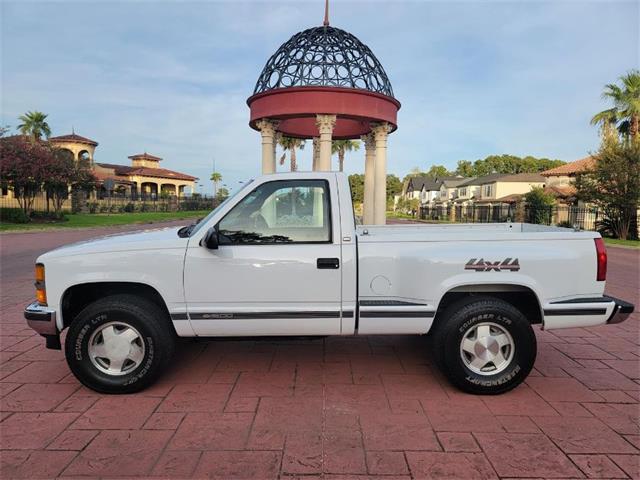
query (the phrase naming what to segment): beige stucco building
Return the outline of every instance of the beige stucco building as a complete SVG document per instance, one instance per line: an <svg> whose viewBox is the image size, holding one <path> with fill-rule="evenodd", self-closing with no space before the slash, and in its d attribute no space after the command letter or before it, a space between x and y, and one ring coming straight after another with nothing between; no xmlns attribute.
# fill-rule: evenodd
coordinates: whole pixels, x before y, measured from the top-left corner
<svg viewBox="0 0 640 480"><path fill-rule="evenodd" d="M489 204L510 203L518 196L522 196L530 191L534 188L542 188L545 184L545 179L542 175L535 173L521 173L519 174L493 174L469 180L458 185L456 197L457 203L464 203L472 201L476 204L481 203Z"/></svg>
<svg viewBox="0 0 640 480"><path fill-rule="evenodd" d="M76 161L84 160L88 161L99 183L97 190L98 197L106 195L118 194L135 197L154 197L164 195L181 196L186 193L195 191L196 177L180 172L165 169L160 167L161 158L147 153L138 154L128 157L131 161L130 165L95 162L94 155L98 143L90 139L73 133L73 134L53 137L48 140L58 148L68 150Z"/></svg>

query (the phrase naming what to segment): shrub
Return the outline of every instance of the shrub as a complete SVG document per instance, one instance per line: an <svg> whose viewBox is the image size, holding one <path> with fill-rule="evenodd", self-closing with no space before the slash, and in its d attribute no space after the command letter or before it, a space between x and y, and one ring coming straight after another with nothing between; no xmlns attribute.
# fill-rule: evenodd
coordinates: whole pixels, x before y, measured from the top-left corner
<svg viewBox="0 0 640 480"><path fill-rule="evenodd" d="M135 211L135 205L131 202L129 202L123 206L123 212L130 213Z"/></svg>
<svg viewBox="0 0 640 480"><path fill-rule="evenodd" d="M539 187L534 187L531 191L525 194L524 198L528 215L528 222L536 224L550 224L553 212L553 207L555 203L555 198L550 193L545 193L543 188Z"/></svg>
<svg viewBox="0 0 640 480"><path fill-rule="evenodd" d="M32 211L30 216L32 220L45 221L66 221L65 215L61 212L53 212Z"/></svg>
<svg viewBox="0 0 640 480"><path fill-rule="evenodd" d="M0 208L0 221L8 223L28 223L30 220L29 216L27 216L23 209L19 208Z"/></svg>
<svg viewBox="0 0 640 480"><path fill-rule="evenodd" d="M88 207L89 213L93 214L97 213L98 209L98 203L96 202L90 202L89 204L88 202Z"/></svg>

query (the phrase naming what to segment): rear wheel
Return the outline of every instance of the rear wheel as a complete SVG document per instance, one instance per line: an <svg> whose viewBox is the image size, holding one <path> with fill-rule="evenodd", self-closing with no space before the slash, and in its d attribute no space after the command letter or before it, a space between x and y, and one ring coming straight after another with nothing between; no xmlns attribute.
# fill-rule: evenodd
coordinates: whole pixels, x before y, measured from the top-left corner
<svg viewBox="0 0 640 480"><path fill-rule="evenodd" d="M89 305L78 314L69 328L65 343L65 355L70 368L74 374L85 386L102 393L132 393L143 389L153 383L168 364L173 353L175 340L174 332L166 313L154 303L146 299L130 295L114 295L99 300Z"/></svg>
<svg viewBox="0 0 640 480"><path fill-rule="evenodd" d="M432 343L437 364L452 383L466 392L477 394L496 394L505 392L520 384L527 376L533 367L536 356L536 338L528 319L511 304L492 297L470 297L451 306L443 313L436 327Z"/></svg>

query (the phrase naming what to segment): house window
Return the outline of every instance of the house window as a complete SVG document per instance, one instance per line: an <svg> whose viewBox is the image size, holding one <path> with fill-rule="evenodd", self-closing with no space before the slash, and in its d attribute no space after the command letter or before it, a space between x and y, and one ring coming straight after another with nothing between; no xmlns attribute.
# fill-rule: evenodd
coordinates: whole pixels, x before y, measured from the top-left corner
<svg viewBox="0 0 640 480"><path fill-rule="evenodd" d="M8 194L8 187L4 186L2 187L1 188L1 195L3 196L7 196Z"/></svg>
<svg viewBox="0 0 640 480"><path fill-rule="evenodd" d="M493 194L493 185L485 185L484 190L484 196L487 197L491 197Z"/></svg>
<svg viewBox="0 0 640 480"><path fill-rule="evenodd" d="M467 189L466 188L462 188L461 190L460 188L460 197L466 197L467 193Z"/></svg>

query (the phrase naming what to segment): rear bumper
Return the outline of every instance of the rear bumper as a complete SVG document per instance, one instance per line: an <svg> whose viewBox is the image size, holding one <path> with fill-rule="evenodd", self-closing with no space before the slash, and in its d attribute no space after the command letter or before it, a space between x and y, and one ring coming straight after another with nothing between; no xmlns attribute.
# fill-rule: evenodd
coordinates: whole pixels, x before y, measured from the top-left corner
<svg viewBox="0 0 640 480"><path fill-rule="evenodd" d="M564 328L589 327L607 324L614 324L624 322L634 310L634 304L606 295L595 297L583 297L573 298L552 302L544 306L543 310L544 318L544 328L550 330Z"/></svg>
<svg viewBox="0 0 640 480"><path fill-rule="evenodd" d="M623 300L618 299L614 297L607 297L616 303L613 311L608 320L607 319L607 324L617 324L622 322L626 320L634 310L634 305L630 303Z"/></svg>
<svg viewBox="0 0 640 480"><path fill-rule="evenodd" d="M59 333L56 324L56 311L52 309L34 302L26 307L24 311L24 316L29 326L38 333L45 336L57 336Z"/></svg>

